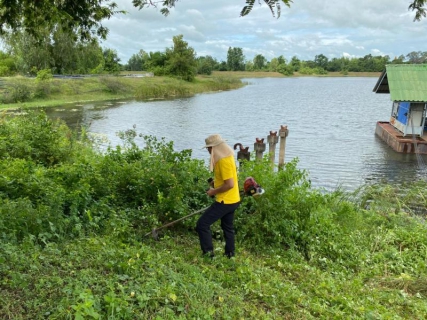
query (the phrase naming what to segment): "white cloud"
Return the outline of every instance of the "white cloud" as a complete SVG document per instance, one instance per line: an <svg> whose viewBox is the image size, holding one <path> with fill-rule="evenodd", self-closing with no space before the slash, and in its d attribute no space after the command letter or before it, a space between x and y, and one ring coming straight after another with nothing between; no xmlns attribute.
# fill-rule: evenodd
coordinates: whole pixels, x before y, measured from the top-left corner
<svg viewBox="0 0 427 320"><path fill-rule="evenodd" d="M350 54L346 52L343 52L342 55L344 58L354 58L355 56Z"/></svg>
<svg viewBox="0 0 427 320"><path fill-rule="evenodd" d="M110 30L108 38L102 45L116 50L124 64L135 53L142 49L146 51L162 51L171 46L173 36L181 34L199 56L210 55L220 60L226 60L228 47L241 47L247 59L252 59L257 54L262 54L268 59L282 55L288 59L295 55L302 60L312 60L317 54L324 54L329 57L347 56L351 57L362 57L367 54L397 56L414 51L427 51L427 19L420 22L413 22L413 12L407 12L408 3L401 0L315 0L295 0L289 8L283 5L281 17L277 19L273 17L265 4L259 6L257 1L253 10L247 17L239 17L244 1L234 1L232 5L229 0L192 0L178 1L168 17L162 16L159 9L147 8L140 10L133 7L131 0L116 0L119 8L129 12L125 15L118 15L103 23Z"/></svg>

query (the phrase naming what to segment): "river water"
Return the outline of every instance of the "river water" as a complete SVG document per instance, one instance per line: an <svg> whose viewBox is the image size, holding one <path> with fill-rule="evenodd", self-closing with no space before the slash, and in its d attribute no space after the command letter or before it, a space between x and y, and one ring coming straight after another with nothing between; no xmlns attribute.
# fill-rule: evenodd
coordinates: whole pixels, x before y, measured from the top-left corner
<svg viewBox="0 0 427 320"><path fill-rule="evenodd" d="M61 117L72 127L85 126L89 132L105 135L113 146L121 142L115 133L132 128L135 124L138 133L156 136L174 142L175 150L192 149L194 158L208 160L208 152L200 148L204 145L204 137L214 133L220 133L232 146L236 143L240 143L252 152L256 138L264 138L264 142L271 131L278 131L281 125L288 125L289 133L286 142L286 162L297 157L299 161L299 168L308 170L313 186L332 190L338 187L348 190L352 190L366 183L383 181L392 182L401 182L424 178L426 169L422 162L427 162L426 156L421 157L422 161L414 155L396 153L375 135L375 126L377 121L388 121L391 111L392 103L388 94L374 94L372 90L378 78L334 77L296 77L294 78L267 78L243 79L249 85L237 90L203 94L187 98L168 100L144 101L122 101L97 103L45 109L51 117ZM276 147L276 163L278 157L279 145Z"/></svg>

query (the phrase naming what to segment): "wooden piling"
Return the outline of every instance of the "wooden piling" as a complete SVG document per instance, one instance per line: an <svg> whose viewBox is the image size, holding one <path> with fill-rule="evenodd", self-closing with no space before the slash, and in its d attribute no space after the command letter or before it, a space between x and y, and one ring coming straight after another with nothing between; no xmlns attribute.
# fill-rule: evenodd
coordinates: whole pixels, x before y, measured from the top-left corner
<svg viewBox="0 0 427 320"><path fill-rule="evenodd" d="M256 137L256 141L254 144L254 149L256 152L256 159L258 160L262 160L263 156L263 154L266 148L266 144L264 142L264 138L261 139L257 138Z"/></svg>
<svg viewBox="0 0 427 320"><path fill-rule="evenodd" d="M288 136L289 132L287 126L285 126L281 125L281 127L279 131L280 142L279 155L279 162L278 166L279 170L282 170L284 166L285 160L285 155L286 137Z"/></svg>
<svg viewBox="0 0 427 320"><path fill-rule="evenodd" d="M242 144L240 143L236 143L234 146L234 150L236 150L239 145L240 149L237 153L237 159L239 163L239 170L241 170L243 165L244 161L249 161L250 159L250 152L248 151L249 147L244 148Z"/></svg>
<svg viewBox="0 0 427 320"><path fill-rule="evenodd" d="M275 160L275 153L276 145L278 142L278 140L277 131L270 131L270 133L267 137L267 140L269 144L269 151L270 161L272 165L273 166L274 166Z"/></svg>

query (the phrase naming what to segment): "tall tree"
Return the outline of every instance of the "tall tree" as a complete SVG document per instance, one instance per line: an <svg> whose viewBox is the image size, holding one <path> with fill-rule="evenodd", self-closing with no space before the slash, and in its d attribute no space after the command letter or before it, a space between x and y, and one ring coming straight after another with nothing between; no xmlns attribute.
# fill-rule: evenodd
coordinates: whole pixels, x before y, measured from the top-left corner
<svg viewBox="0 0 427 320"><path fill-rule="evenodd" d="M143 50L141 49L137 54L133 54L129 60L128 61L127 66L127 70L132 71L140 71L144 70L145 57L146 58L147 57L147 53Z"/></svg>
<svg viewBox="0 0 427 320"><path fill-rule="evenodd" d="M60 74L69 74L74 73L74 71L78 69L77 64L78 63L77 58L76 42L73 36L75 34L71 34L67 31L63 31L60 27L53 33L52 38L53 42L51 47L52 61L52 72Z"/></svg>
<svg viewBox="0 0 427 320"><path fill-rule="evenodd" d="M272 58L269 65L269 71L276 72L277 70L278 65L279 67L279 59L277 58Z"/></svg>
<svg viewBox="0 0 427 320"><path fill-rule="evenodd" d="M295 56L294 55L291 59L291 61L289 63L290 66L292 66L293 71L297 71L299 70L301 66L301 62L300 59L299 59Z"/></svg>
<svg viewBox="0 0 427 320"><path fill-rule="evenodd" d="M170 74L176 77L182 78L187 81L193 81L195 77L197 70L197 63L194 49L188 46L187 42L183 40L183 35L173 36L173 47L166 49L166 53L167 59L166 65Z"/></svg>
<svg viewBox="0 0 427 320"><path fill-rule="evenodd" d="M229 47L227 54L227 67L229 71L241 71L245 70L245 62L244 64L245 59L242 48L234 47L235 48Z"/></svg>
<svg viewBox="0 0 427 320"><path fill-rule="evenodd" d="M103 64L102 50L99 45L98 41L94 39L88 42L83 42L76 40L75 34L65 31L61 28L57 28L53 33L46 32L43 37L36 38L27 32L21 31L7 34L3 37L5 46L10 54L15 57L17 71L22 74L35 73L40 70L45 69L51 69L52 72L61 74L68 73L72 74L77 73L89 73L98 66Z"/></svg>
<svg viewBox="0 0 427 320"><path fill-rule="evenodd" d="M216 59L208 55L209 56L204 56L196 58L197 62L197 73L199 74L203 74L210 75L215 68L217 68L218 63Z"/></svg>
<svg viewBox="0 0 427 320"><path fill-rule="evenodd" d="M393 64L403 64L405 59L405 56L403 55L398 56L400 57L396 57L390 62Z"/></svg>
<svg viewBox="0 0 427 320"><path fill-rule="evenodd" d="M227 62L225 61L221 61L218 66L218 71L225 71L229 70L227 68Z"/></svg>
<svg viewBox="0 0 427 320"><path fill-rule="evenodd" d="M75 70L76 73L85 74L89 73L96 74L102 72L104 63L103 51L97 40L94 40L87 43L83 42L78 43L77 48L77 70Z"/></svg>
<svg viewBox="0 0 427 320"><path fill-rule="evenodd" d="M9 76L15 73L16 72L15 59L11 54L0 51L0 77Z"/></svg>
<svg viewBox="0 0 427 320"><path fill-rule="evenodd" d="M318 67L322 68L326 70L327 68L328 63L328 59L325 55L321 54L317 55L316 54L314 61L317 66Z"/></svg>
<svg viewBox="0 0 427 320"><path fill-rule="evenodd" d="M414 51L407 54L406 57L409 63L418 64L426 63L427 61L427 52L417 51L419 52Z"/></svg>
<svg viewBox="0 0 427 320"><path fill-rule="evenodd" d="M246 60L245 67L245 71L254 71L254 65L253 61L248 60L247 62Z"/></svg>
<svg viewBox="0 0 427 320"><path fill-rule="evenodd" d="M253 61L254 69L257 70L263 70L265 66L267 61L265 57L263 55L259 54L258 54L254 57Z"/></svg>
<svg viewBox="0 0 427 320"><path fill-rule="evenodd" d="M278 63L281 64L286 64L287 61L286 60L283 55L281 55L276 59L278 59Z"/></svg>
<svg viewBox="0 0 427 320"><path fill-rule="evenodd" d="M51 43L51 37L49 33L43 33L43 37L40 33L38 39L31 35L25 32L15 32L13 33L8 33L3 36L4 43L9 53L16 58L16 67L18 72L22 74L28 74L37 72L39 70L51 68L52 64Z"/></svg>
<svg viewBox="0 0 427 320"><path fill-rule="evenodd" d="M111 49L107 48L108 49L104 49L103 53L104 59L104 71L108 72L109 73L117 73L121 70L120 59L118 56L116 50Z"/></svg>
<svg viewBox="0 0 427 320"><path fill-rule="evenodd" d="M348 58L342 57L338 58L333 58L328 62L326 70L329 71L333 72L344 71L348 70L348 66L347 68L348 62Z"/></svg>
<svg viewBox="0 0 427 320"><path fill-rule="evenodd" d="M81 39L89 39L93 37L93 31L98 36L105 39L109 30L103 26L101 22L102 20L111 18L114 14L121 13L125 11L116 11L117 4L108 0L4 0L0 0L0 33L10 29L14 30L22 29L37 38L41 30L53 29L57 24L69 31L76 31Z"/></svg>
<svg viewBox="0 0 427 320"><path fill-rule="evenodd" d="M165 53L163 52L158 51L154 52L150 52L146 58L145 61L144 67L145 69L154 73L154 75L165 75L166 71L165 69L167 58Z"/></svg>

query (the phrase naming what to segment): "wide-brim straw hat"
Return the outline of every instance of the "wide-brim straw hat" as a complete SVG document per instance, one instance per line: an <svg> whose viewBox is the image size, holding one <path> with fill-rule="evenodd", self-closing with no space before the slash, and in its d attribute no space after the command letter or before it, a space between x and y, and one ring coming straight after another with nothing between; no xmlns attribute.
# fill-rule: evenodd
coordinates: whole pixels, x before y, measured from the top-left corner
<svg viewBox="0 0 427 320"><path fill-rule="evenodd" d="M222 137L218 134L214 134L209 136L205 139L205 146L202 148L214 147L226 142L226 140L222 139Z"/></svg>

